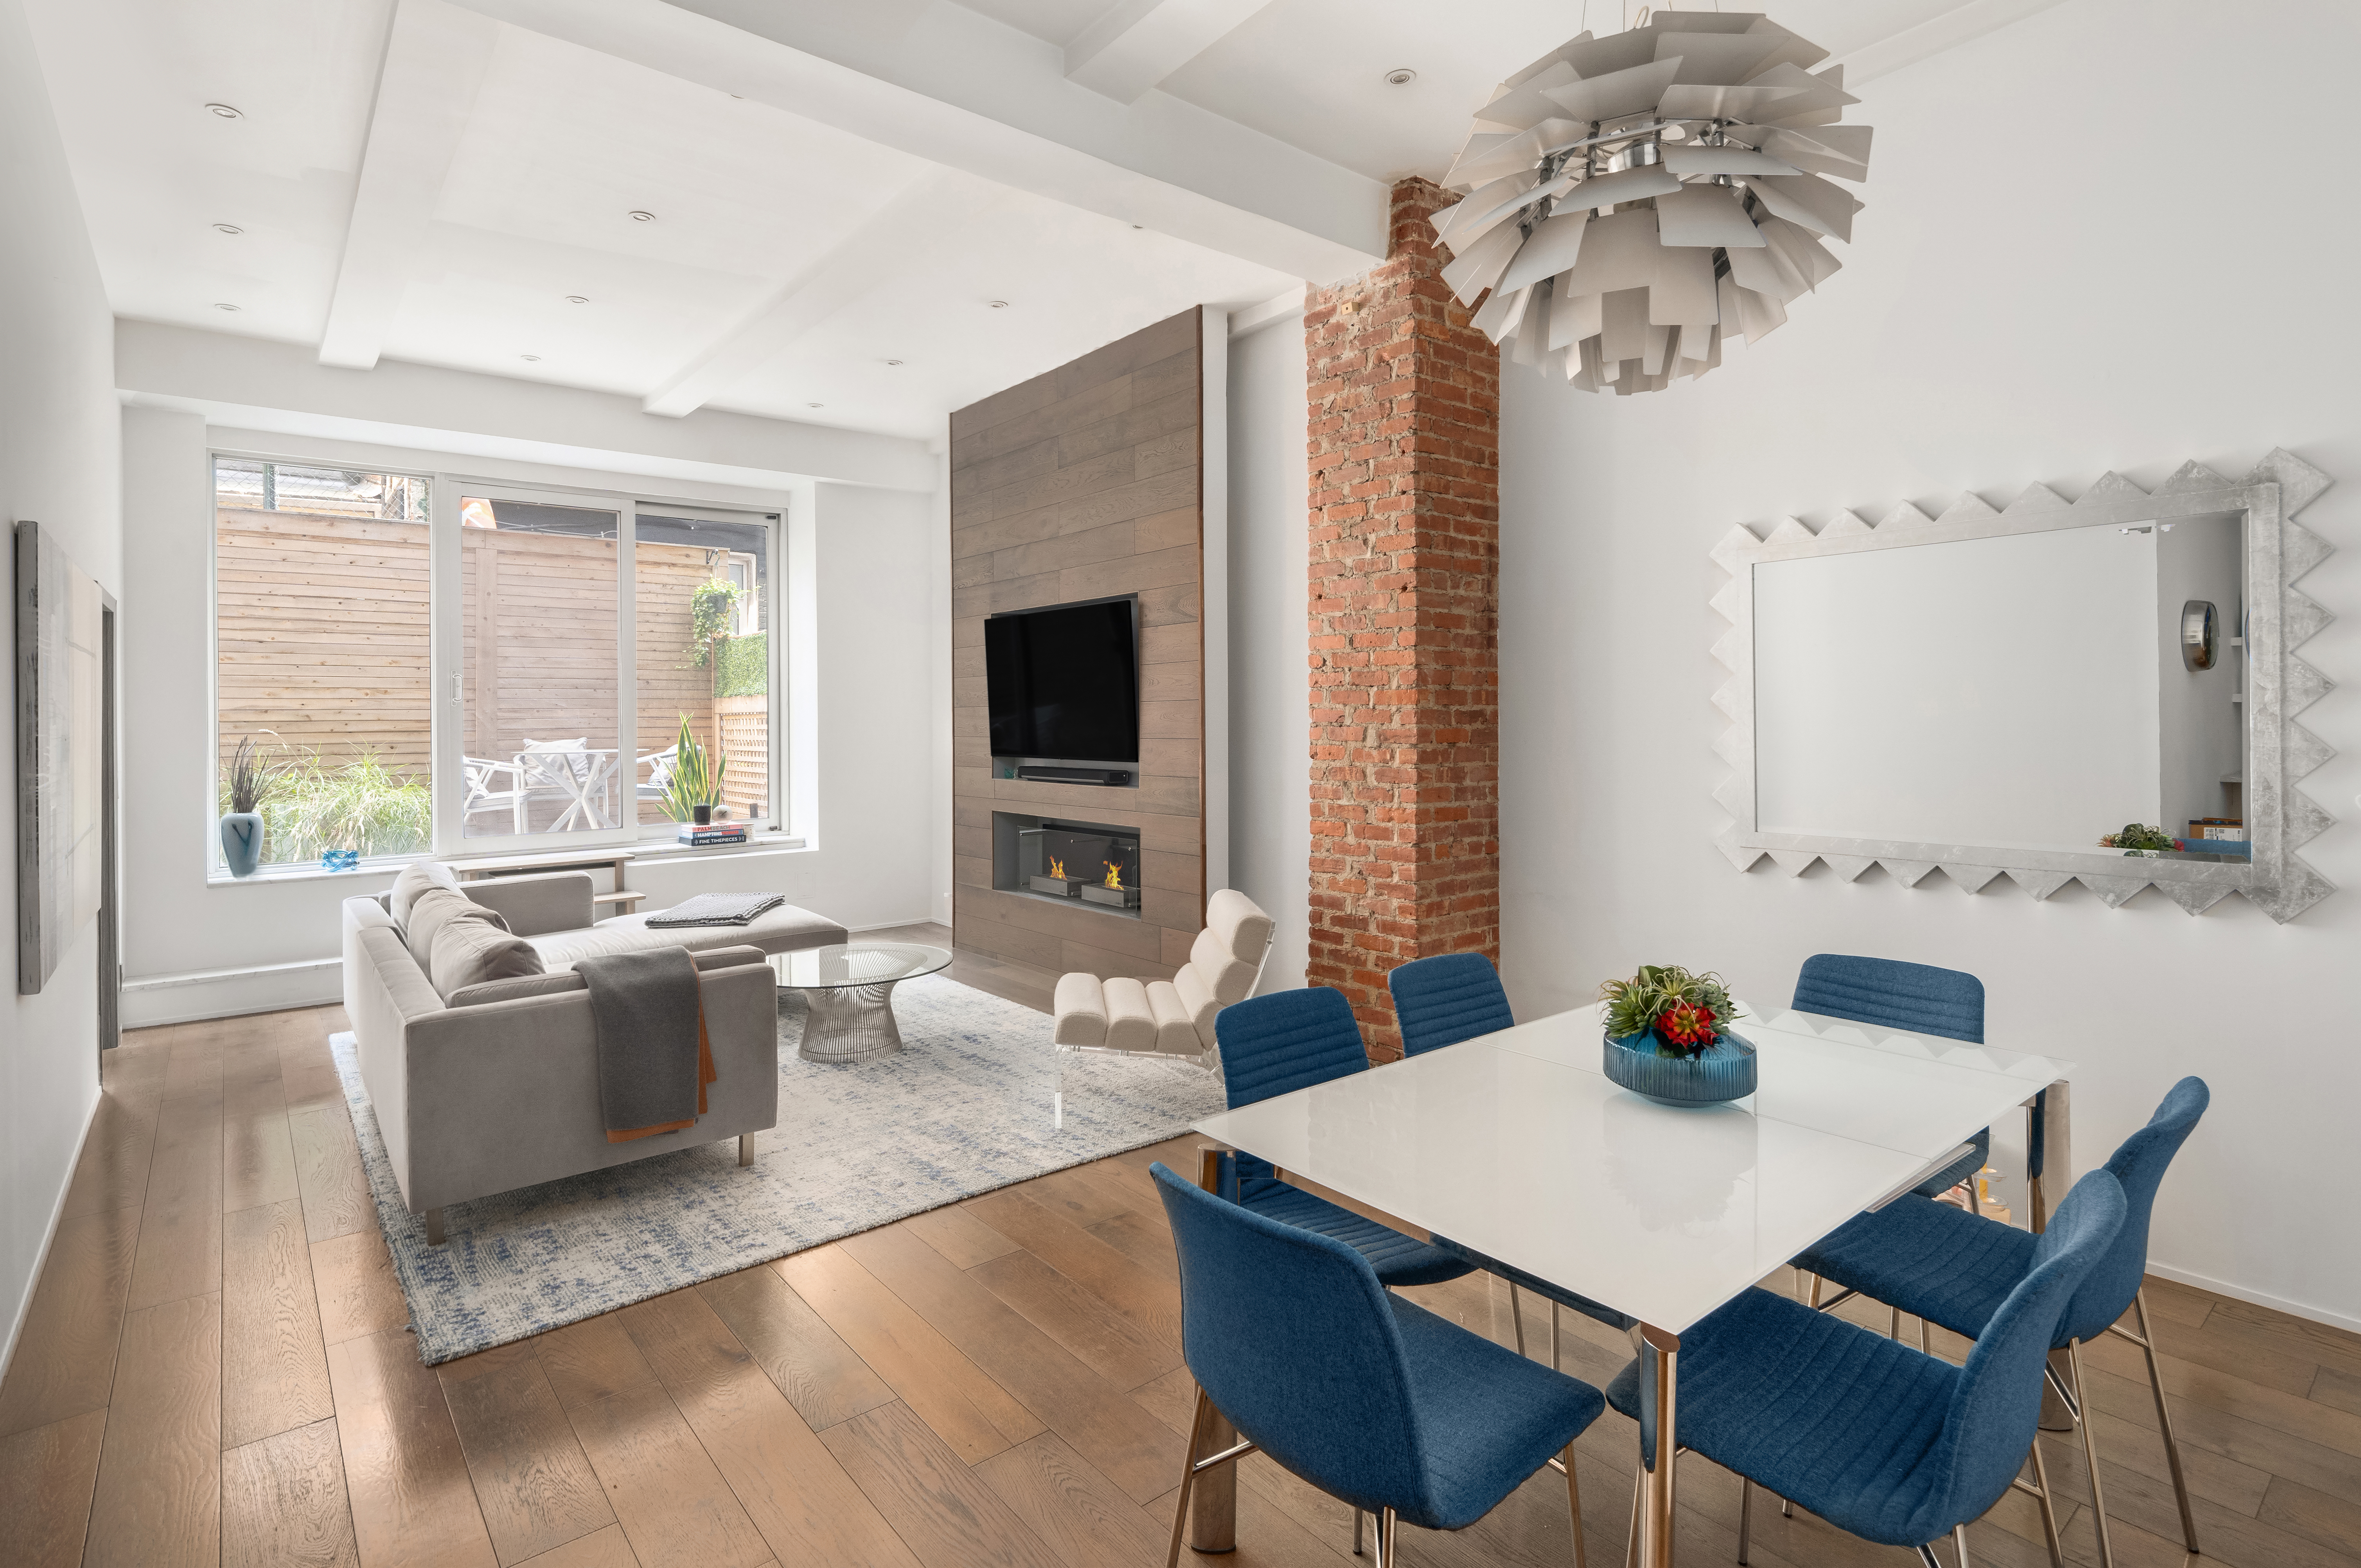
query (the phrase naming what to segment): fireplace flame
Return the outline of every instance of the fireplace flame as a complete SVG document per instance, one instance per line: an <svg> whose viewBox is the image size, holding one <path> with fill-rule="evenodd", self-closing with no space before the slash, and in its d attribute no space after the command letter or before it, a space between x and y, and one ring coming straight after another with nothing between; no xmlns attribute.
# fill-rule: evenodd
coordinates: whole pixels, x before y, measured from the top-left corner
<svg viewBox="0 0 2361 1568"><path fill-rule="evenodd" d="M1050 860L1049 874L1051 878L1064 880L1065 874L1061 861L1053 856Z"/></svg>
<svg viewBox="0 0 2361 1568"><path fill-rule="evenodd" d="M1119 890L1124 887L1120 875L1120 868L1115 862L1103 861L1106 868L1106 874L1104 880L1104 885L1108 888Z"/></svg>

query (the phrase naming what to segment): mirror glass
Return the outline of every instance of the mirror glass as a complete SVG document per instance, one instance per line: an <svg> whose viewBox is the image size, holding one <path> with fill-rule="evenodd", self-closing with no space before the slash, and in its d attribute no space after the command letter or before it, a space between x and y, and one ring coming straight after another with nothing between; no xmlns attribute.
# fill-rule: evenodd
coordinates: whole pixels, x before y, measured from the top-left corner
<svg viewBox="0 0 2361 1568"><path fill-rule="evenodd" d="M1753 579L1758 828L1763 831L1908 842L2105 854L2153 849L2169 858L2245 859L2244 519L2224 515L2151 524L2087 526L1754 564ZM2160 829L2160 840L2100 844L2133 826Z"/></svg>

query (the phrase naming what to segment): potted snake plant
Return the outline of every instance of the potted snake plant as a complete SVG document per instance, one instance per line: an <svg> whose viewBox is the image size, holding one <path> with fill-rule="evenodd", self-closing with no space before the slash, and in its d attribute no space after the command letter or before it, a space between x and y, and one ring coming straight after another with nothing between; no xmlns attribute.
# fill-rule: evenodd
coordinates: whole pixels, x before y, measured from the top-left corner
<svg viewBox="0 0 2361 1568"><path fill-rule="evenodd" d="M710 751L695 737L688 716L683 713L663 808L672 820L703 826L710 823L714 807L719 802L728 758L717 750Z"/></svg>

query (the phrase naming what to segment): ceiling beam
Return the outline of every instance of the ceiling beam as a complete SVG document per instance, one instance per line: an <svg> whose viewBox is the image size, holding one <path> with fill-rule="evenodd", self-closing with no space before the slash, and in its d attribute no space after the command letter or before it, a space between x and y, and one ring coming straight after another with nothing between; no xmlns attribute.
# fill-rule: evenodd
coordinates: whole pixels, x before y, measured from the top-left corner
<svg viewBox="0 0 2361 1568"><path fill-rule="evenodd" d="M434 208L489 65L499 24L480 14L436 0L401 0L392 22L337 276L317 355L321 365L364 369L374 367L408 283L419 265Z"/></svg>
<svg viewBox="0 0 2361 1568"><path fill-rule="evenodd" d="M789 280L776 293L697 353L643 400L644 412L676 417L686 416L773 358L842 308L893 283L940 251L948 237L994 203L1000 189L952 170L938 170L917 181L850 236Z"/></svg>
<svg viewBox="0 0 2361 1568"><path fill-rule="evenodd" d="M1387 242L1388 186L1161 92L1123 104L1066 76L1062 50L957 4L849 5L828 0L459 0L474 11L818 122L981 178L1158 231L1320 283L1357 273L1383 259Z"/></svg>
<svg viewBox="0 0 2361 1568"><path fill-rule="evenodd" d="M1131 104L1267 6L1272 0L1121 0L1082 32L1062 51L1067 77L1123 104Z"/></svg>

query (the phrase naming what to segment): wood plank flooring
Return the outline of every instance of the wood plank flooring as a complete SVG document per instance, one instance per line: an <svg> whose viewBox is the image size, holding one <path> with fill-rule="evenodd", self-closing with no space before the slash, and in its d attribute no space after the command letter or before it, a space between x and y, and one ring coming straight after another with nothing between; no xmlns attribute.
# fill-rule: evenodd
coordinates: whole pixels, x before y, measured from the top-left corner
<svg viewBox="0 0 2361 1568"><path fill-rule="evenodd" d="M671 1563L759 1568L1096 1568L1161 1563L1193 1387L1180 1357L1177 1273L1148 1168L1158 1157L1188 1169L1193 1138L1060 1173L431 1370L419 1365L324 1046L344 1017L331 1007L136 1032L108 1058L106 1091L0 1400L0 1560L27 1568L109 1564L335 1568L650 1568ZM2361 1337L2154 1279L2148 1287L2206 1559L2228 1568L2361 1568ZM2111 1340L2087 1353L2116 1560L2130 1568L2182 1561L2175 1506L2138 1352ZM1241 1471L1238 1567L1341 1568L1352 1561L1347 1511L1258 1456ZM1557 1565L1571 1562L1563 1488L1546 1472L1465 1533L1403 1532L1405 1563ZM1629 1422L1609 1414L1576 1445L1590 1562L1622 1562L1635 1442ZM1906 1564L1910 1557L1768 1507L1756 1510L1754 1561L1771 1568ZM1692 1455L1684 1467L1678 1550L1689 1564L1731 1562L1740 1492L1735 1478ZM1970 1530L1975 1563L2023 1568L2046 1563L2031 1501L2013 1495ZM2071 1558L2096 1561L2080 1441L2044 1439ZM1410 1294L1476 1331L1510 1341L1506 1288L1477 1277ZM1565 1370L1604 1383L1630 1355L1619 1336L1567 1313L1560 1344ZM1054 976L963 953L953 978L1041 1007ZM1528 1354L1549 1355L1548 1318L1527 1304ZM939 926L875 935L948 943Z"/></svg>

